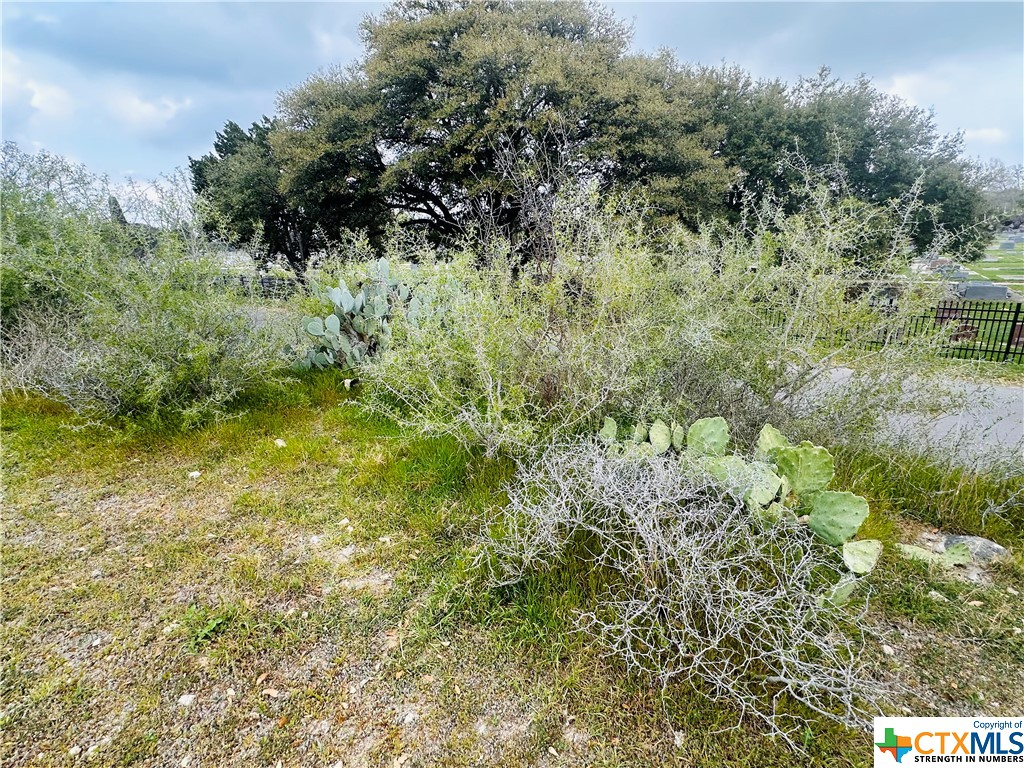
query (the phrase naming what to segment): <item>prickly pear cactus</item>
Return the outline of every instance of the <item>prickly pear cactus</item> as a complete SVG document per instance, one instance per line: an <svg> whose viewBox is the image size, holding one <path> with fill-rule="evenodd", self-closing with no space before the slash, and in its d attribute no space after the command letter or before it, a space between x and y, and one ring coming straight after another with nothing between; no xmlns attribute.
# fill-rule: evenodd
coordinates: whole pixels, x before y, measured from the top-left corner
<svg viewBox="0 0 1024 768"><path fill-rule="evenodd" d="M724 454L729 441L729 428L727 422L721 417L699 419L692 424L686 434L686 445L689 450L699 454L714 456L720 456Z"/></svg>
<svg viewBox="0 0 1024 768"><path fill-rule="evenodd" d="M414 324L423 317L426 311L422 302L411 297L411 288L390 276L390 266L385 258L370 265L367 278L353 294L344 280L321 292L321 297L333 305L333 312L324 318L304 317L299 327L313 340L314 346L303 360L296 363L299 368L324 368L336 365L346 368L353 368L389 345L391 337L390 320L397 306L407 301L406 317Z"/></svg>
<svg viewBox="0 0 1024 768"><path fill-rule="evenodd" d="M881 554L883 547L882 542L874 539L847 542L843 546L843 560L851 572L858 575L864 575L873 570Z"/></svg>
<svg viewBox="0 0 1024 768"><path fill-rule="evenodd" d="M864 498L848 492L820 491L811 496L808 527L821 539L835 546L841 546L852 539L868 515L868 502Z"/></svg>
<svg viewBox="0 0 1024 768"><path fill-rule="evenodd" d="M610 444L616 441L618 434L618 426L614 419L607 417L604 420L604 424L598 435L603 442Z"/></svg>
<svg viewBox="0 0 1024 768"><path fill-rule="evenodd" d="M763 461L775 461L778 449L783 448L790 447L791 443L781 432L770 424L766 423L762 428L759 434L755 450L755 457Z"/></svg>
<svg viewBox="0 0 1024 768"><path fill-rule="evenodd" d="M825 488L834 476L834 463L831 454L824 448L816 446L805 440L799 446L779 447L774 449L778 471L788 479L793 491L799 495L821 490Z"/></svg>
<svg viewBox="0 0 1024 768"><path fill-rule="evenodd" d="M649 429L649 440L654 449L657 454L662 454L668 451L672 444L672 435L671 430L667 424L659 418L653 422Z"/></svg>

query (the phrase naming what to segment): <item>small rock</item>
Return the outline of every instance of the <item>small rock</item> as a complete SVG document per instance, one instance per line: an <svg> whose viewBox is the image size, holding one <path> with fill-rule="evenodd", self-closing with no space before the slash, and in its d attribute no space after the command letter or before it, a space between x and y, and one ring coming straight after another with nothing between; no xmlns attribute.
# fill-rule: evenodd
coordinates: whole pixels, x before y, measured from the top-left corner
<svg viewBox="0 0 1024 768"><path fill-rule="evenodd" d="M76 745L76 746L71 747L68 751L69 756L75 757L79 755L82 751L80 746Z"/></svg>
<svg viewBox="0 0 1024 768"><path fill-rule="evenodd" d="M349 518L345 517L346 518L341 519L339 523L339 525L344 526L349 524L350 522Z"/></svg>
<svg viewBox="0 0 1024 768"><path fill-rule="evenodd" d="M187 768L191 763L191 756L186 756L181 759L179 765L183 768Z"/></svg>
<svg viewBox="0 0 1024 768"><path fill-rule="evenodd" d="M201 471L196 470L188 472L188 478L192 480L198 479L202 475Z"/></svg>
<svg viewBox="0 0 1024 768"><path fill-rule="evenodd" d="M175 631L179 626L180 628L180 623L176 622L172 622L164 627L161 632L166 635L171 633Z"/></svg>
<svg viewBox="0 0 1024 768"><path fill-rule="evenodd" d="M935 590L928 591L928 597L938 602L949 602L948 598Z"/></svg>
<svg viewBox="0 0 1024 768"><path fill-rule="evenodd" d="M97 569L93 571L92 570L91 577L94 578L102 578L103 574L102 570Z"/></svg>
<svg viewBox="0 0 1024 768"><path fill-rule="evenodd" d="M1013 596L1017 596L1021 593L1015 589L1011 587L1007 587L1007 593Z"/></svg>
<svg viewBox="0 0 1024 768"><path fill-rule="evenodd" d="M90 746L86 752L86 758L91 759L95 756L101 746L99 744L95 744Z"/></svg>
<svg viewBox="0 0 1024 768"><path fill-rule="evenodd" d="M881 644L881 648L884 654L888 656L895 656L895 650L890 646L886 644Z"/></svg>
<svg viewBox="0 0 1024 768"><path fill-rule="evenodd" d="M280 694L277 689L265 689L262 691L262 695L272 698L278 698Z"/></svg>
<svg viewBox="0 0 1024 768"><path fill-rule="evenodd" d="M978 564L972 562L966 564L963 568L963 577L967 580L980 585L984 585L989 583L990 579L986 571Z"/></svg>
<svg viewBox="0 0 1024 768"><path fill-rule="evenodd" d="M951 535L945 538L944 544L947 549L958 544L965 544L975 559L982 562L987 562L1007 554L1007 550L1000 545L986 538L974 536Z"/></svg>
<svg viewBox="0 0 1024 768"><path fill-rule="evenodd" d="M548 753L555 757L558 757L558 753L553 746L549 746L547 750Z"/></svg>
<svg viewBox="0 0 1024 768"><path fill-rule="evenodd" d="M402 721L404 725L411 725L419 719L419 715L413 711L409 711L404 717Z"/></svg>
<svg viewBox="0 0 1024 768"><path fill-rule="evenodd" d="M981 607L985 604L983 602L978 600L973 600L975 601L969 601L966 605L973 607Z"/></svg>
<svg viewBox="0 0 1024 768"><path fill-rule="evenodd" d="M185 707L191 706L195 702L196 696L195 694L185 694L180 696L178 700L178 704Z"/></svg>
<svg viewBox="0 0 1024 768"><path fill-rule="evenodd" d="M274 441L276 447L280 449L281 448L285 448L287 444L285 440L279 438Z"/></svg>
<svg viewBox="0 0 1024 768"><path fill-rule="evenodd" d="M673 731L673 743L675 748L679 749L684 746L685 735L683 731Z"/></svg>

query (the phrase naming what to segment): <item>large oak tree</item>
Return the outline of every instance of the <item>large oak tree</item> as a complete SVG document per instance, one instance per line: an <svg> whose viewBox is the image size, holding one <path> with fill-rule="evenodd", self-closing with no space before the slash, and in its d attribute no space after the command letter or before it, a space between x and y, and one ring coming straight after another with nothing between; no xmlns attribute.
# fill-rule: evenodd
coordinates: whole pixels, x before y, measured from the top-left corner
<svg viewBox="0 0 1024 768"><path fill-rule="evenodd" d="M702 218L736 215L744 205L769 195L797 208L803 181L795 165L784 161L797 152L806 166L840 168L849 194L864 204L881 206L917 188L928 205L919 222L918 245L923 248L934 238L936 222L958 233L956 244L964 254L977 253L986 233L976 226L985 204L961 152L960 138L938 136L931 115L877 90L866 78L845 84L825 71L790 86L777 81L757 81L738 68L683 67L669 54L648 55L629 52L630 31L607 10L591 3L513 0L402 0L361 24L365 56L352 67L319 73L279 97L277 116L245 132L230 122L218 136L214 153L192 163L196 188L213 193L218 206L243 237L258 222L267 243L300 268L319 233L331 238L344 229L360 229L377 239L390 224L426 228L435 238L452 238L481 221L512 234L532 227L526 202L566 177L607 186L638 185L646 189L654 214L693 224Z"/></svg>

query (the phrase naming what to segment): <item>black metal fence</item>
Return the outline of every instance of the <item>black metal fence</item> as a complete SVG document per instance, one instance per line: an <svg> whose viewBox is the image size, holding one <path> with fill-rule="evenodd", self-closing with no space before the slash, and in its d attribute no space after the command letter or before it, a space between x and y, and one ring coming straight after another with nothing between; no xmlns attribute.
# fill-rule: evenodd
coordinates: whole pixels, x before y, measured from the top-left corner
<svg viewBox="0 0 1024 768"><path fill-rule="evenodd" d="M255 277L247 275L221 275L216 278L214 284L220 287L236 288L248 293L252 293L271 298L284 298L301 289L302 285L298 280L291 278L264 275Z"/></svg>
<svg viewBox="0 0 1024 768"><path fill-rule="evenodd" d="M863 343L868 349L878 349L888 344L897 343L915 336L944 332L948 341L940 353L945 357L1019 363L1024 363L1024 303L1009 301L951 301L942 302L924 314L907 320L903 326L887 328L885 335ZM787 320L786 311L774 311L769 320L773 325L784 326ZM850 331L837 331L836 344L850 343Z"/></svg>
<svg viewBox="0 0 1024 768"><path fill-rule="evenodd" d="M953 301L942 302L924 314L910 319L901 327L889 328L884 336L866 343L867 348L878 349L888 344L922 335L943 332L948 340L941 353L945 357L1024 363L1024 310L1021 303L1008 301Z"/></svg>
<svg viewBox="0 0 1024 768"><path fill-rule="evenodd" d="M975 359L1024 363L1024 313L1021 302L1003 301L946 301L940 303L928 313L909 321L908 336L945 327L949 332L949 342L944 350L944 356L962 359Z"/></svg>

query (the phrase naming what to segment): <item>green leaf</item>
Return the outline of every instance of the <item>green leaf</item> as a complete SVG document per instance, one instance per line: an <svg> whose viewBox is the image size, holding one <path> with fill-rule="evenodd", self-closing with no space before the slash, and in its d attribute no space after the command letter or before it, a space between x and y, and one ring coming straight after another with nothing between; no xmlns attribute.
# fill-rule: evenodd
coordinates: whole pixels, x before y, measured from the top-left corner
<svg viewBox="0 0 1024 768"><path fill-rule="evenodd" d="M729 430L727 422L721 417L699 419L691 425L686 436L686 443L689 450L701 454L714 456L724 454L729 438Z"/></svg>
<svg viewBox="0 0 1024 768"><path fill-rule="evenodd" d="M910 560L914 560L931 565L942 565L942 555L937 554L928 549L910 544L897 544L896 547L904 557Z"/></svg>
<svg viewBox="0 0 1024 768"><path fill-rule="evenodd" d="M740 491L746 483L747 475L749 474L747 464L741 457L732 455L708 459L704 465L708 473L732 490Z"/></svg>
<svg viewBox="0 0 1024 768"><path fill-rule="evenodd" d="M868 574L874 568L881 554L883 547L881 541L875 540L861 540L848 542L843 545L843 559L850 571L858 575Z"/></svg>
<svg viewBox="0 0 1024 768"><path fill-rule="evenodd" d="M852 577L835 585L827 596L818 599L819 605L830 604L838 607L847 603L852 595L856 586L856 582Z"/></svg>
<svg viewBox="0 0 1024 768"><path fill-rule="evenodd" d="M340 334L341 327L339 318L336 315L332 314L325 317L324 326L325 332L334 335Z"/></svg>
<svg viewBox="0 0 1024 768"><path fill-rule="evenodd" d="M633 441L636 443L644 443L648 438L648 427L642 423L637 423L634 428L633 437Z"/></svg>
<svg viewBox="0 0 1024 768"><path fill-rule="evenodd" d="M655 449L650 442L637 443L627 442L628 443L616 444L617 448L620 444L622 448L622 456L635 459L642 458L647 458L656 455Z"/></svg>
<svg viewBox="0 0 1024 768"><path fill-rule="evenodd" d="M785 506L777 502L773 502L763 509L754 510L765 522L776 523L780 521L784 516L792 514Z"/></svg>
<svg viewBox="0 0 1024 768"><path fill-rule="evenodd" d="M667 424L660 419L656 419L649 429L649 439L657 454L662 454L666 452L671 445L671 431Z"/></svg>
<svg viewBox="0 0 1024 768"><path fill-rule="evenodd" d="M383 279L388 279L390 272L388 259L383 257L377 261L377 267L378 275Z"/></svg>
<svg viewBox="0 0 1024 768"><path fill-rule="evenodd" d="M744 501L762 507L769 505L775 498L782 484L782 480L772 469L768 464L756 461L748 464L749 475L748 480L748 486L744 494Z"/></svg>
<svg viewBox="0 0 1024 768"><path fill-rule="evenodd" d="M618 434L618 426L614 419L610 417L605 417L603 426L598 434L601 440L606 443L612 443L616 441Z"/></svg>
<svg viewBox="0 0 1024 768"><path fill-rule="evenodd" d="M775 449L775 453L778 471L790 481L793 489L798 495L824 489L834 476L834 463L831 455L825 448L813 446L808 440L795 447L780 447Z"/></svg>
<svg viewBox="0 0 1024 768"><path fill-rule="evenodd" d="M682 451L685 446L686 440L686 431L682 426L675 422L673 422L671 426L671 439L673 448L678 451Z"/></svg>
<svg viewBox="0 0 1024 768"><path fill-rule="evenodd" d="M720 457L709 458L704 465L707 472L726 486L732 493L741 498L750 506L765 507L773 501L781 484L781 479L772 470L770 466L761 462L747 462L739 456L731 455Z"/></svg>
<svg viewBox="0 0 1024 768"><path fill-rule="evenodd" d="M319 337L324 335L324 325L321 318L312 318L306 326L306 331L311 335Z"/></svg>
<svg viewBox="0 0 1024 768"><path fill-rule="evenodd" d="M789 440L777 429L770 424L766 423L762 428L758 437L755 450L755 456L762 460L775 460L775 453L778 449L791 446Z"/></svg>
<svg viewBox="0 0 1024 768"><path fill-rule="evenodd" d="M344 287L341 291L340 301L338 302L345 314L351 314L355 306L355 299L349 291L347 287Z"/></svg>
<svg viewBox="0 0 1024 768"><path fill-rule="evenodd" d="M947 548L941 556L942 563L947 566L960 566L969 564L973 559L971 551L966 544L960 543Z"/></svg>
<svg viewBox="0 0 1024 768"><path fill-rule="evenodd" d="M866 499L848 492L819 491L811 496L811 509L808 519L808 526L821 539L835 546L840 546L852 538L868 515L868 503Z"/></svg>

